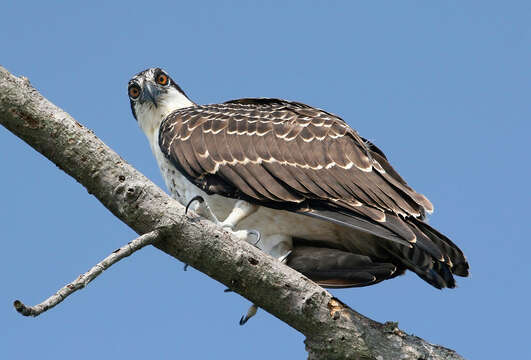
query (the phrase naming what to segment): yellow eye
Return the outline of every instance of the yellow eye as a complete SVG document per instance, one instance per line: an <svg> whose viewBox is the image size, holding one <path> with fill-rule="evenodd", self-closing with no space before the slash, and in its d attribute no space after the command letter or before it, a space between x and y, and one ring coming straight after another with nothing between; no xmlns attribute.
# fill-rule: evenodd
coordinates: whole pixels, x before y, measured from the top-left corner
<svg viewBox="0 0 531 360"><path fill-rule="evenodd" d="M129 87L128 94L129 92L129 96L131 99L135 99L138 98L140 94L140 89L135 85L131 85L133 86Z"/></svg>
<svg viewBox="0 0 531 360"><path fill-rule="evenodd" d="M157 83L164 86L168 84L168 76L162 73L161 72L158 76L157 74L156 81Z"/></svg>

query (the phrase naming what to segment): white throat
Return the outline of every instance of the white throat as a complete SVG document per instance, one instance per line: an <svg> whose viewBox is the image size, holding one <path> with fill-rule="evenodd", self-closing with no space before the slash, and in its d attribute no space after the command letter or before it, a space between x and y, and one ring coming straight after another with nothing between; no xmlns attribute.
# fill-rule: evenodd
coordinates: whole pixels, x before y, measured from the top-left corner
<svg viewBox="0 0 531 360"><path fill-rule="evenodd" d="M135 112L139 125L148 139L153 153L155 153L158 148L158 134L162 120L172 112L176 110L196 105L183 94L174 88L170 88L166 94L161 94L157 99L157 107L155 107L153 103L135 104Z"/></svg>
<svg viewBox="0 0 531 360"><path fill-rule="evenodd" d="M158 140L161 123L171 112L196 105L183 94L174 88L170 88L166 94L160 94L157 98L157 107L152 103L148 102L135 104L135 112L139 125L145 134L150 144L151 149L158 164L165 183L172 196L184 205L194 196L198 193L198 189L183 176L179 173L162 152L159 146Z"/></svg>

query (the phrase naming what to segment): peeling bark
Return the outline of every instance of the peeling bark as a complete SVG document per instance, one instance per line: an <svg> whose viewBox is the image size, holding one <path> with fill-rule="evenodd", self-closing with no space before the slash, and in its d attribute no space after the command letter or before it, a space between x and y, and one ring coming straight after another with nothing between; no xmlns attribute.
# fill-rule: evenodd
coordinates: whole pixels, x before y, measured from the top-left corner
<svg viewBox="0 0 531 360"><path fill-rule="evenodd" d="M427 342L399 330L394 323L381 324L361 315L342 303L325 290L299 273L284 265L247 243L231 238L230 234L208 221L185 216L183 207L131 166L95 136L93 132L77 122L68 114L47 100L24 78L17 78L0 66L0 123L50 160L81 184L117 217L141 235L157 229L173 229L165 232L163 240L154 244L157 248L205 273L274 315L306 336L305 345L311 359L464 359L453 351Z"/></svg>

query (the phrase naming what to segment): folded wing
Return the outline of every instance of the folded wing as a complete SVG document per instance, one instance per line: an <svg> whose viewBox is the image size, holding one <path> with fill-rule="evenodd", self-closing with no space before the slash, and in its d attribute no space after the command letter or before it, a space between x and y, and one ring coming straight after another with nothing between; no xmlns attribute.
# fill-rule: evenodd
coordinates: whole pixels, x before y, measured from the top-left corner
<svg viewBox="0 0 531 360"><path fill-rule="evenodd" d="M370 233L380 238L389 240L388 253L436 287L453 286L452 272L466 277L468 265L461 251L448 239L423 222L425 212L433 212L433 207L427 198L413 190L392 167L381 150L361 137L339 117L303 104L274 99L240 99L221 104L192 107L179 110L168 116L161 126L159 143L163 152L186 177L206 192L242 199L264 206L298 212ZM442 280L430 274L434 270Z"/></svg>

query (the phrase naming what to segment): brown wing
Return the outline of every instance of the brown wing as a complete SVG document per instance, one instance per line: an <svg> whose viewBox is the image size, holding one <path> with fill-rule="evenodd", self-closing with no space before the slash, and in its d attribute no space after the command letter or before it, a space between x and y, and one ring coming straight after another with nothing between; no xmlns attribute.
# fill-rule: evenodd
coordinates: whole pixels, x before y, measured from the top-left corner
<svg viewBox="0 0 531 360"><path fill-rule="evenodd" d="M302 211L310 204L353 212L382 224L390 220L389 228L408 240L414 240L414 235L398 217L387 218L387 214L421 217L425 210L432 211L432 205L425 197L412 190L398 175L380 152L372 151L362 138L339 118L328 113L301 104L284 102L279 100L259 99L253 104L251 98L225 104L194 107L178 111L169 116L161 127L160 144L163 152L196 184L207 191L219 193L229 196L242 197L258 203L289 207ZM215 191L209 188L213 184Z"/></svg>
<svg viewBox="0 0 531 360"><path fill-rule="evenodd" d="M207 192L243 199L265 206L299 212L372 233L377 236L407 245L414 243L436 260L449 264L466 262L460 251L448 253L445 248L425 234L412 220L424 218L425 211L431 212L433 208L428 199L414 191L389 164L383 152L362 138L339 117L303 104L274 99L239 99L222 104L192 107L176 111L166 118L161 127L159 143L163 152L188 179Z"/></svg>

